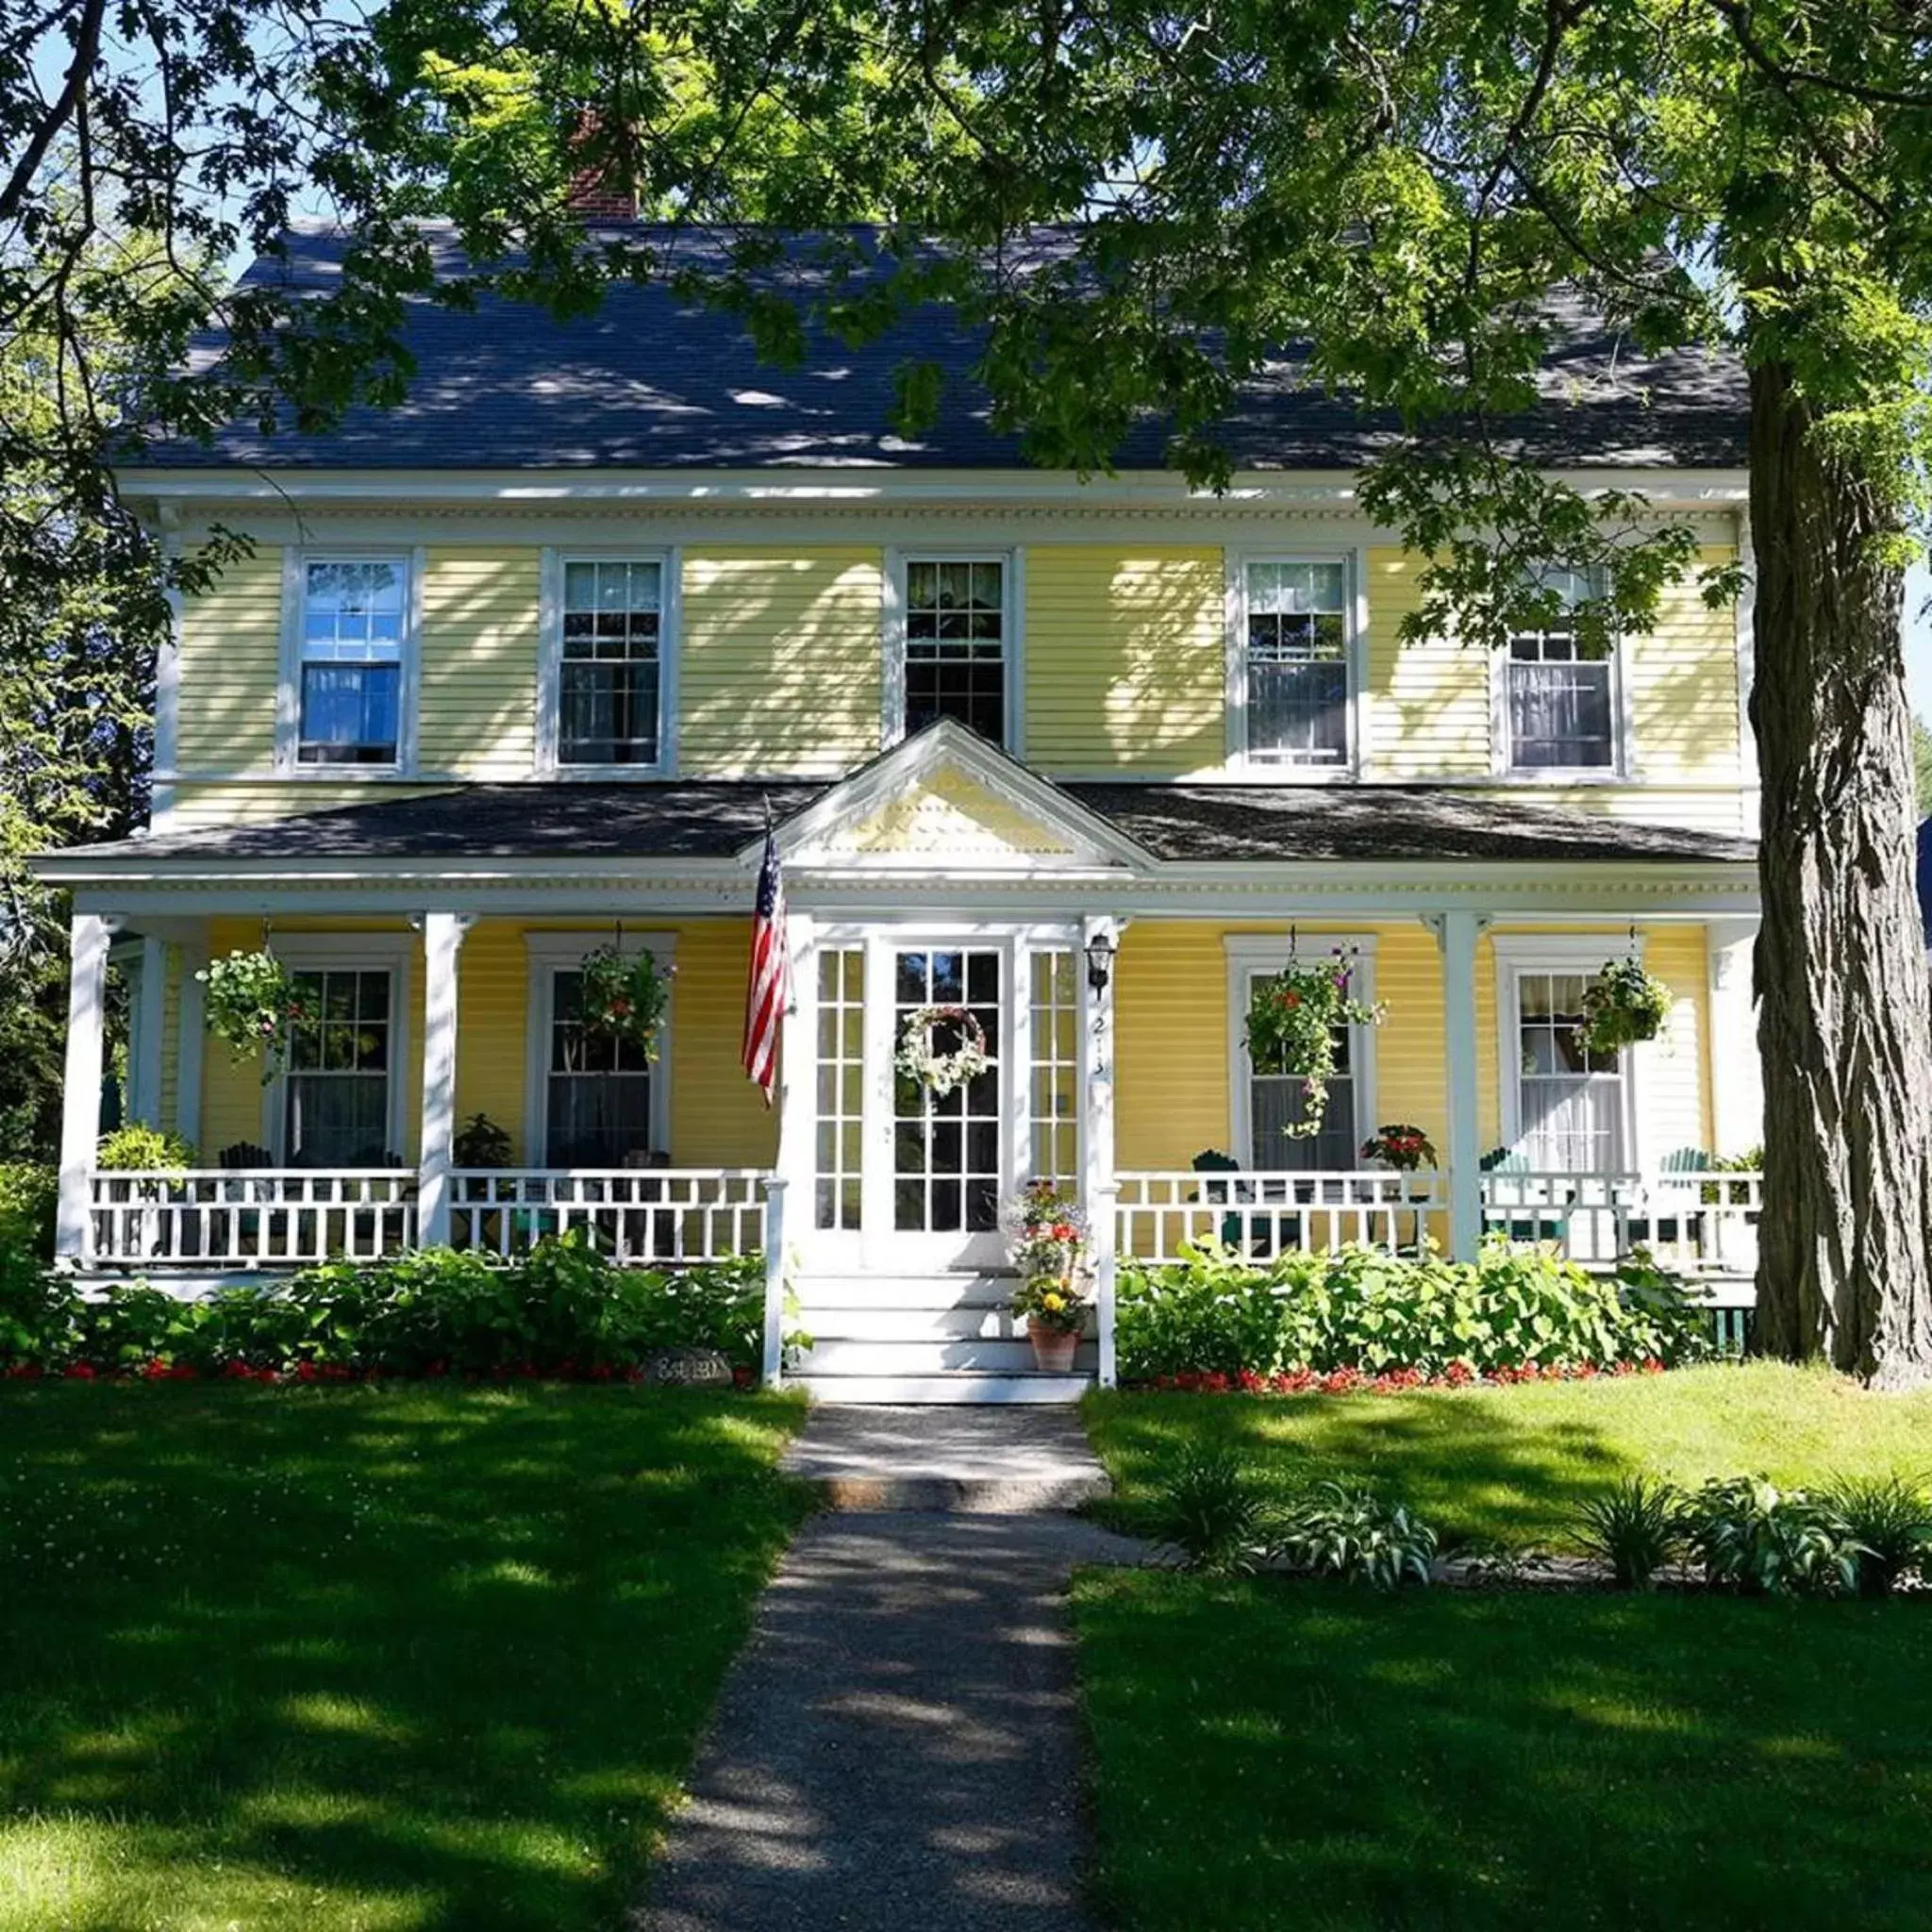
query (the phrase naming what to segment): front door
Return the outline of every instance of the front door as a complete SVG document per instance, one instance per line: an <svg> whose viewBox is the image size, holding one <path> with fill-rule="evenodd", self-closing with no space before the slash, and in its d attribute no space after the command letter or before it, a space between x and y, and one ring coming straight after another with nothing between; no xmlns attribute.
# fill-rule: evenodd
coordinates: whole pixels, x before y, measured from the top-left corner
<svg viewBox="0 0 1932 1932"><path fill-rule="evenodd" d="M891 1248L895 1264L909 1266L996 1265L1004 1251L998 1225L1000 1205L1011 1186L1007 1165L1010 1147L1009 958L1008 946L997 944L891 944L890 951L891 1009L890 1091ZM929 1038L935 1054L950 1057L968 1038L983 1047L989 1065L943 1093L897 1064L908 1031ZM920 1017L949 1009L960 1015L924 1022Z"/></svg>

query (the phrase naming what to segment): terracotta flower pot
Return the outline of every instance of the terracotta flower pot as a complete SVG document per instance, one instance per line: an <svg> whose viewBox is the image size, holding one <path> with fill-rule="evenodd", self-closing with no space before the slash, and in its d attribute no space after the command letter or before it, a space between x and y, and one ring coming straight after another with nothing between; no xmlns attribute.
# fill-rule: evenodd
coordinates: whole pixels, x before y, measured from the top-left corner
<svg viewBox="0 0 1932 1932"><path fill-rule="evenodd" d="M1027 1333L1033 1348L1037 1368L1045 1373L1067 1374L1072 1370L1079 1340L1077 1331L1063 1330L1043 1324L1036 1319L1029 1319Z"/></svg>

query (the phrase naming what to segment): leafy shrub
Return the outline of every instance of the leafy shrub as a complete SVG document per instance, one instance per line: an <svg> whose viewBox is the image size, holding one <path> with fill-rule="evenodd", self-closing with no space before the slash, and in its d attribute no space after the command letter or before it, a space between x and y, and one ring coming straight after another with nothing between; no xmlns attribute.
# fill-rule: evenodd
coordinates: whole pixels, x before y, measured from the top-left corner
<svg viewBox="0 0 1932 1932"><path fill-rule="evenodd" d="M13 1255L27 1262L50 1260L52 1257L58 1191L58 1173L51 1165L28 1162L0 1163L0 1257Z"/></svg>
<svg viewBox="0 0 1932 1932"><path fill-rule="evenodd" d="M25 1247L0 1241L0 1368L64 1366L72 1352L75 1294L69 1280L47 1270Z"/></svg>
<svg viewBox="0 0 1932 1932"><path fill-rule="evenodd" d="M1391 1591L1407 1582L1427 1583L1438 1546L1438 1534L1401 1505L1389 1503L1367 1486L1327 1479L1313 1486L1288 1506L1276 1541L1276 1552L1292 1567Z"/></svg>
<svg viewBox="0 0 1932 1932"><path fill-rule="evenodd" d="M1828 1505L1800 1489L1782 1491L1759 1475L1710 1479L1684 1502L1679 1519L1686 1544L1702 1566L1708 1583L1757 1595L1790 1595L1852 1590L1857 1587L1862 1548Z"/></svg>
<svg viewBox="0 0 1932 1932"><path fill-rule="evenodd" d="M1187 1554L1192 1568L1241 1574L1255 1569L1262 1554L1265 1505L1262 1493L1239 1457L1226 1448L1192 1447L1178 1461L1158 1487L1161 1532Z"/></svg>
<svg viewBox="0 0 1932 1932"><path fill-rule="evenodd" d="M1621 1480L1604 1494L1587 1499L1578 1508L1575 1541L1584 1553L1607 1564L1619 1589L1649 1591L1657 1572L1666 1566L1681 1544L1682 1494L1671 1484L1635 1476Z"/></svg>
<svg viewBox="0 0 1932 1932"><path fill-rule="evenodd" d="M1270 1375L1287 1371L1444 1374L1457 1366L1480 1374L1529 1365L1613 1367L1655 1360L1672 1367L1713 1353L1707 1317L1674 1279L1640 1261L1611 1277L1598 1276L1541 1247L1519 1248L1496 1240L1474 1264L1452 1263L1432 1251L1411 1259L1365 1247L1288 1255L1258 1264L1214 1241L1191 1243L1179 1261L1160 1265L1123 1262L1118 1282L1117 1342L1122 1374L1136 1380L1197 1373Z"/></svg>
<svg viewBox="0 0 1932 1932"><path fill-rule="evenodd" d="M196 1166L197 1155L193 1146L177 1135L139 1123L125 1124L102 1137L97 1149L97 1165L104 1171L177 1171Z"/></svg>
<svg viewBox="0 0 1932 1932"><path fill-rule="evenodd" d="M1932 1498L1922 1485L1894 1474L1882 1477L1843 1478L1827 1490L1823 1500L1831 1514L1858 1546L1857 1587L1861 1596L1874 1597L1888 1595L1906 1574L1922 1569L1932 1547Z"/></svg>

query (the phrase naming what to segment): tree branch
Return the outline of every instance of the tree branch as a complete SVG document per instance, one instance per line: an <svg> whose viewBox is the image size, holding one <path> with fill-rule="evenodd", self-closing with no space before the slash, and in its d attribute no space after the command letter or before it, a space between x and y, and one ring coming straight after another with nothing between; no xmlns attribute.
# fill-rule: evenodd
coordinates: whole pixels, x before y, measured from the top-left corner
<svg viewBox="0 0 1932 1932"><path fill-rule="evenodd" d="M10 223L17 215L37 172L62 127L73 118L83 96L98 53L106 0L87 0L75 40L75 54L60 92L27 144L0 196L0 224Z"/></svg>

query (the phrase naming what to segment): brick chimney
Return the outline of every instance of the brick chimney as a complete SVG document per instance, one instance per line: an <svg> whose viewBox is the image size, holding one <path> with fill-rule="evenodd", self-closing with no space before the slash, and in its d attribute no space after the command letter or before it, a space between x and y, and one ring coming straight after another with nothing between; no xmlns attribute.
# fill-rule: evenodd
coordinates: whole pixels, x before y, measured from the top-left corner
<svg viewBox="0 0 1932 1932"><path fill-rule="evenodd" d="M634 221L638 214L636 191L610 181L606 163L586 167L573 176L567 198L567 207L575 218L587 224ZM574 145L582 147L597 135L602 119L593 108L581 111Z"/></svg>

